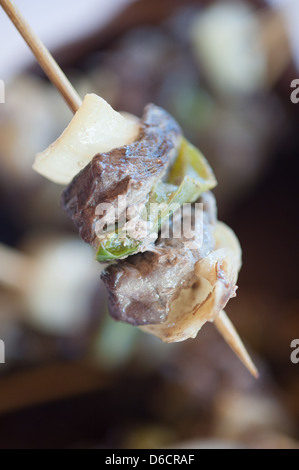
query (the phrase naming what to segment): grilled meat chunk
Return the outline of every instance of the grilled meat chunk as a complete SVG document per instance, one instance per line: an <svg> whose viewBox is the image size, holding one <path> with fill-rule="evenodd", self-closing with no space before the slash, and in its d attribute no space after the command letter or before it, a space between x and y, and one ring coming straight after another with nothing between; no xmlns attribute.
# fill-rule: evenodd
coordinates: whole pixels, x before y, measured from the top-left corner
<svg viewBox="0 0 299 470"><path fill-rule="evenodd" d="M160 237L157 241L154 250L131 256L126 260L111 265L103 271L102 277L108 292L108 302L110 314L116 319L135 325L155 324L164 322L167 318L172 302L179 296L182 289L189 289L197 280L194 270L195 264L201 259L206 257L213 249L215 243L213 233L216 220L216 207L213 195L209 193L202 196L203 210L195 212L194 208L189 215L180 210L175 214L171 223L170 238L163 238L164 228ZM184 233L177 239L174 228L178 219L185 222L180 224L181 228L185 227ZM192 232L186 230L186 226L191 228ZM188 216L191 219L187 225Z"/></svg>
<svg viewBox="0 0 299 470"><path fill-rule="evenodd" d="M182 136L181 129L175 120L164 110L151 104L146 106L141 122L140 132L137 140L131 144L111 151L107 153L96 155L93 159L73 180L62 194L61 203L62 207L72 219L79 230L79 234L84 241L98 247L97 232L107 225L117 222L116 209L118 202L118 196L126 196L126 203L122 210L133 205L145 203L150 192L157 182L163 178L178 152ZM112 206L104 212L97 212L97 206L109 202Z"/></svg>

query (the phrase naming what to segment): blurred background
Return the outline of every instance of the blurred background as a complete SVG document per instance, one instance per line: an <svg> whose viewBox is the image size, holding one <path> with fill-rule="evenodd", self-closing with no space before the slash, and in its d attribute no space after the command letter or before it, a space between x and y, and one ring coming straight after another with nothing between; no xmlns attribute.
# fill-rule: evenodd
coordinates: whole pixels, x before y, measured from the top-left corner
<svg viewBox="0 0 299 470"><path fill-rule="evenodd" d="M5 15L0 10L0 78L5 81L6 101L0 109L0 337L5 343L6 364L0 364L0 448L299 448L299 365L291 362L291 341L299 336L297 261L297 188L299 137L299 105L291 102L291 81L299 77L299 5L296 0L266 1L117 0L113 1L23 0L16 2L81 94L95 92L107 100L114 108L140 115L146 103L153 102L163 107L176 117L188 138L204 152L216 173L219 217L234 228L243 247L243 266L239 279L238 296L229 303L227 310L259 368L260 380L253 379L219 336L212 324L205 325L196 339L177 344L167 345L135 328L111 321L106 310L106 294L100 280L101 266L94 262L92 250L83 243L59 206L61 187L47 181L32 171L34 154L42 150L60 134L71 118L71 113L52 85L48 83L28 49Z"/></svg>

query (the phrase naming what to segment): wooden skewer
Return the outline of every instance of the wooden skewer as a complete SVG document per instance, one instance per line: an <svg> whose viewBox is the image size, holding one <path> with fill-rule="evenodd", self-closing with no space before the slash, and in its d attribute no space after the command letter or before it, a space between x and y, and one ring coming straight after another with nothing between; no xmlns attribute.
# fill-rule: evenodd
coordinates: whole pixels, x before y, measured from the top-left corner
<svg viewBox="0 0 299 470"><path fill-rule="evenodd" d="M10 0L0 0L0 4L24 39L34 54L37 60L47 76L61 94L71 109L74 113L78 110L82 103L82 100L51 54L23 17L19 11Z"/></svg>
<svg viewBox="0 0 299 470"><path fill-rule="evenodd" d="M255 378L259 377L258 371L250 357L240 337L232 323L224 311L221 311L219 315L214 322L217 329L221 335L249 371Z"/></svg>

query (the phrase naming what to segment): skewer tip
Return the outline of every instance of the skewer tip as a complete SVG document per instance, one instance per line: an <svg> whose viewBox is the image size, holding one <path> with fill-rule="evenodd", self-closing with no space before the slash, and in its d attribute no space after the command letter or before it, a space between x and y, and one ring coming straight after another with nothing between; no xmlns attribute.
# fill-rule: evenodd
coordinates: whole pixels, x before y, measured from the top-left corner
<svg viewBox="0 0 299 470"><path fill-rule="evenodd" d="M224 311L222 310L214 322L217 329L221 335L227 343L236 354L254 378L259 379L259 373L257 369L245 347L240 337L232 323Z"/></svg>

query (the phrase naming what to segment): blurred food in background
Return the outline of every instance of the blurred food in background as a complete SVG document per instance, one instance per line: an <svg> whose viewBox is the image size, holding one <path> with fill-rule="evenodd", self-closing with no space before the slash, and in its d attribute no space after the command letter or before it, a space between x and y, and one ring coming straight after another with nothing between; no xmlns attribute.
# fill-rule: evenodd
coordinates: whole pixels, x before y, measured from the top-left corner
<svg viewBox="0 0 299 470"><path fill-rule="evenodd" d="M284 10L271 8L261 1L141 1L132 3L89 37L57 50L57 56L80 94L95 92L107 100L116 109L140 115L145 103L152 102L167 109L180 123L186 136L206 155L218 179L217 194L220 216L235 229L243 249L243 262L237 298L229 305L228 312L255 357L261 376L258 382L254 381L210 325L205 326L196 339L180 344L166 345L132 327L112 321L107 315L105 291L100 279L101 266L94 262L90 248L82 243L58 206L61 188L37 175L31 168L34 156L58 136L69 121L70 113L64 103L35 65L12 78L6 89L7 102L0 109L0 334L6 345L6 364L0 367L0 426L6 431L0 437L0 447L54 447L155 448L162 447L299 448L298 366L290 362L290 342L299 335L298 302L295 265L296 223L294 219L298 141L298 108L290 102L290 83L298 74L294 44Z"/></svg>

